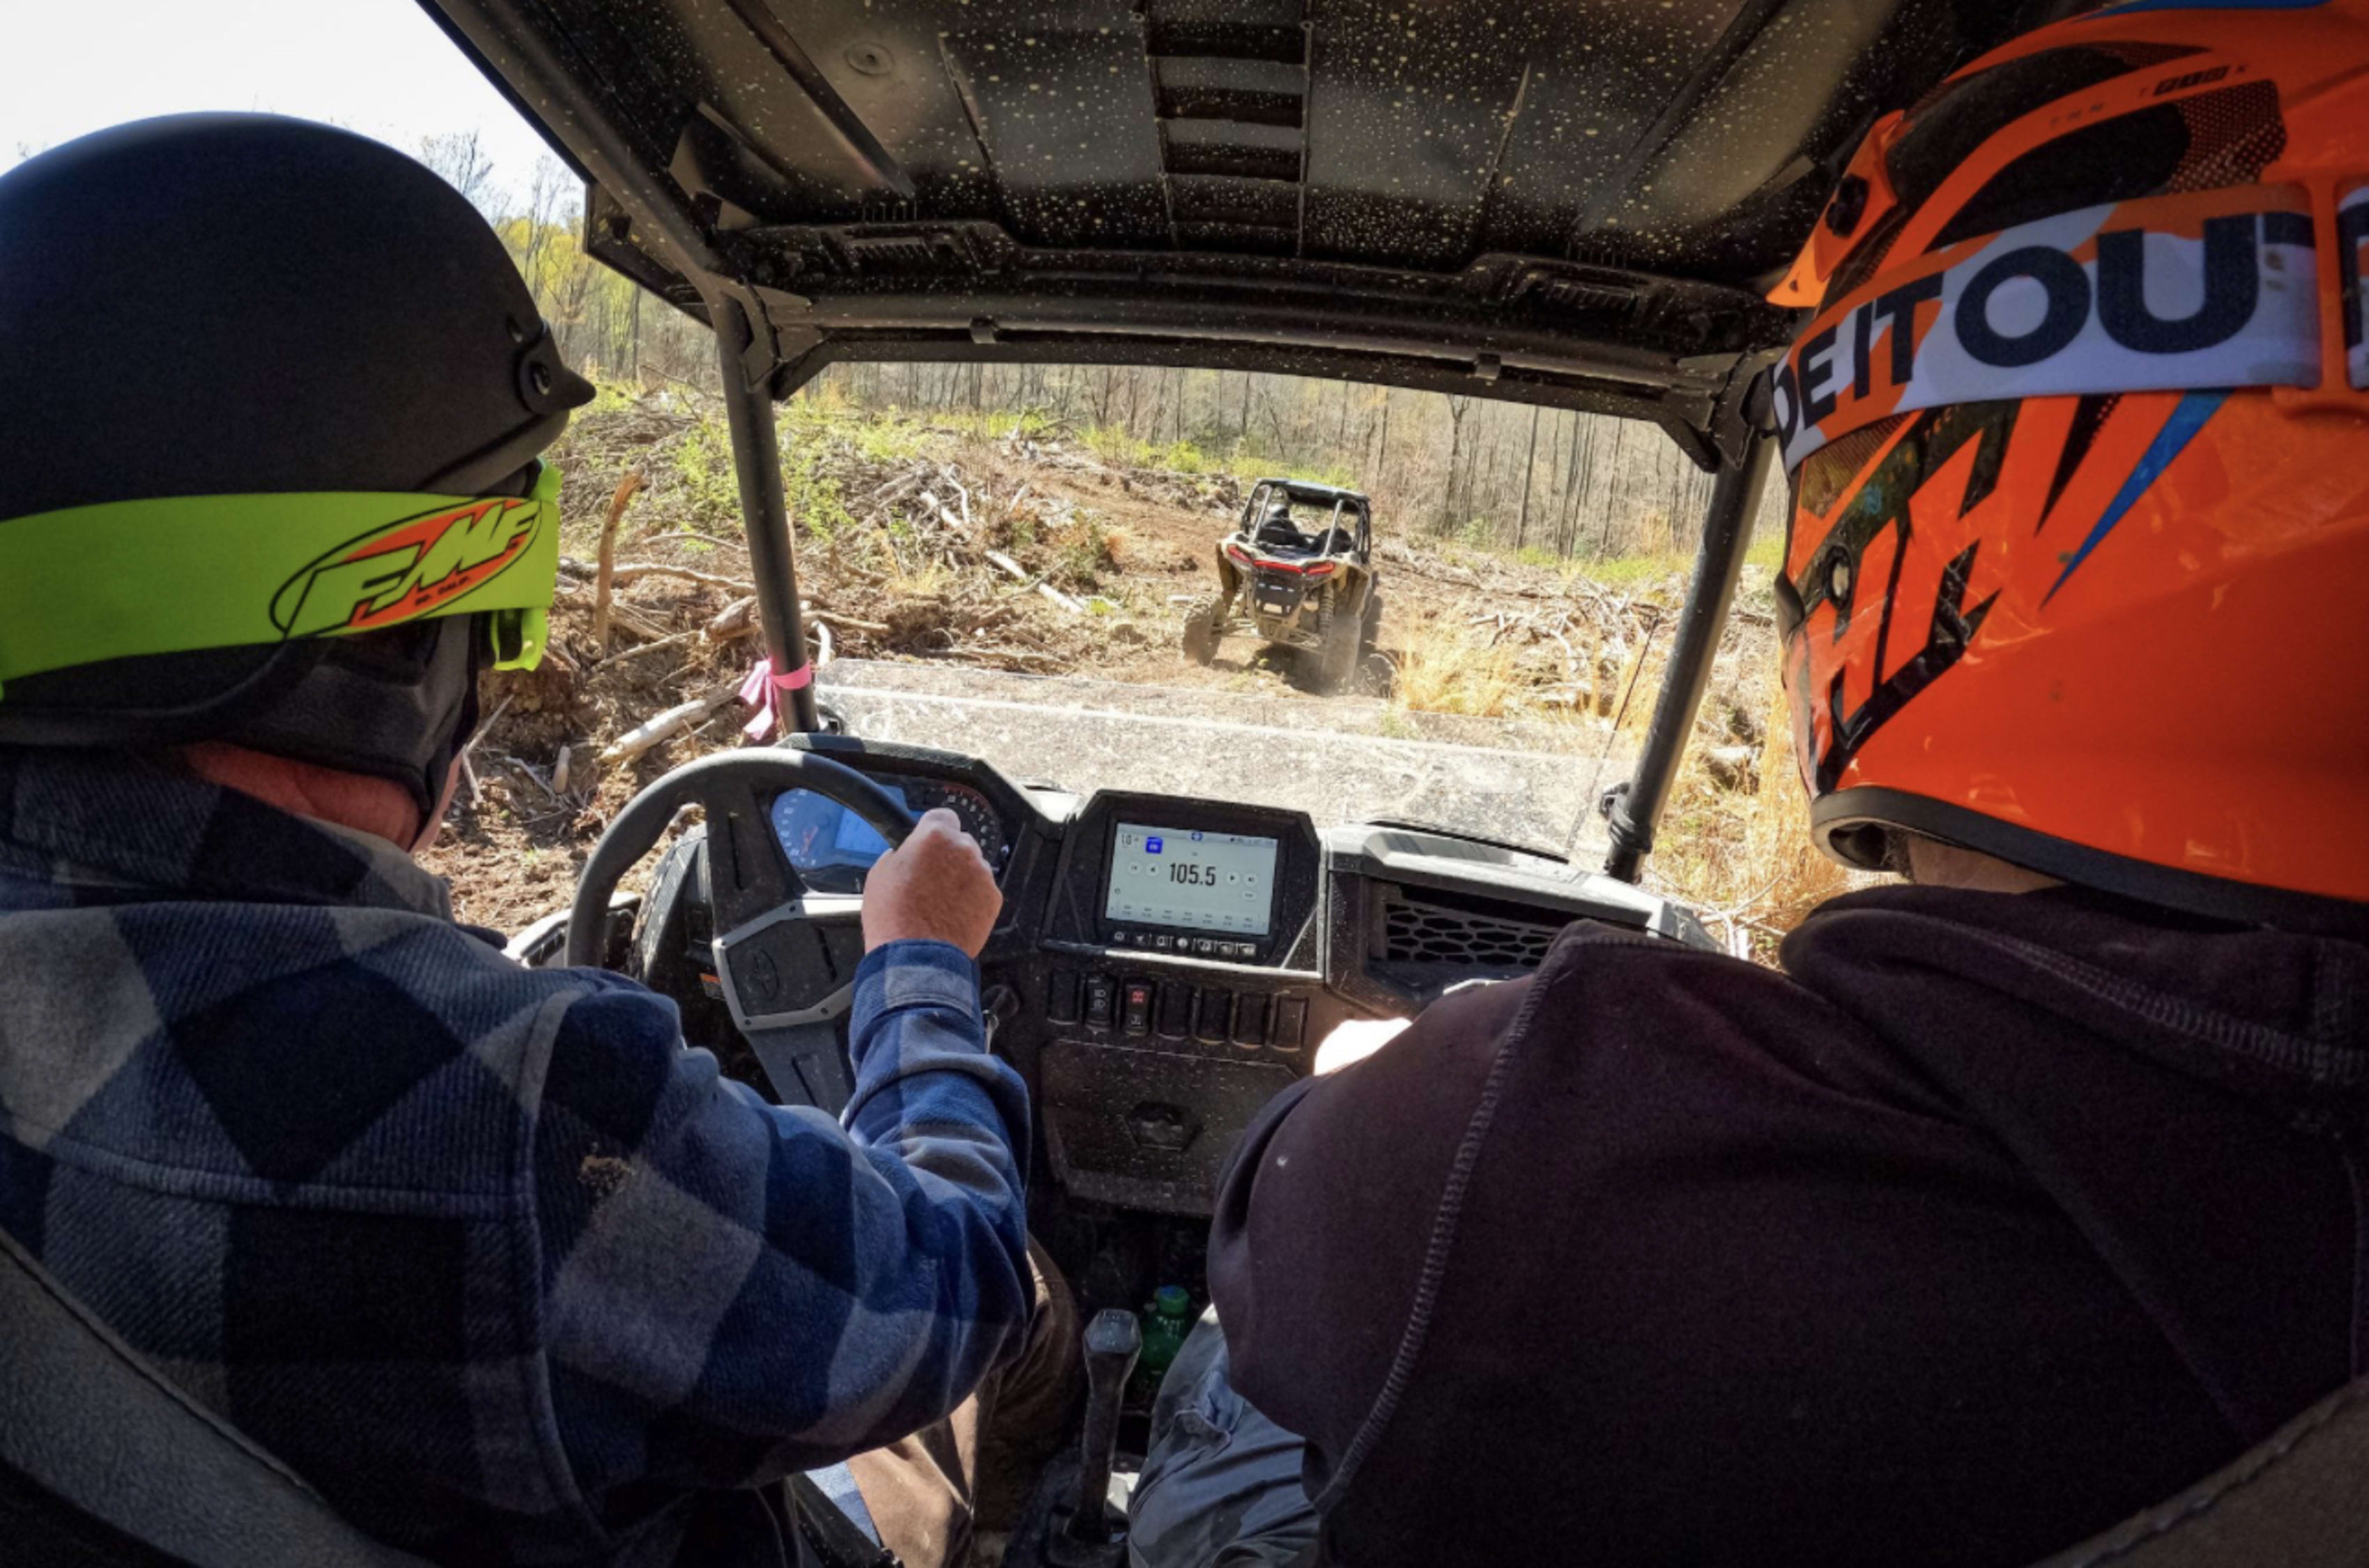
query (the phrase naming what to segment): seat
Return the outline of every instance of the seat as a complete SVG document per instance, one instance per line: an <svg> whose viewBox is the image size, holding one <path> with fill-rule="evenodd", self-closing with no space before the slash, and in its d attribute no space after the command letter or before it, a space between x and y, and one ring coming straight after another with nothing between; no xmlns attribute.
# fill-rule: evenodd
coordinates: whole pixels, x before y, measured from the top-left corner
<svg viewBox="0 0 2369 1568"><path fill-rule="evenodd" d="M1296 555L1306 555L1313 552L1313 542L1288 521L1272 519L1260 524L1254 534L1254 543L1265 549Z"/></svg>
<svg viewBox="0 0 2369 1568"><path fill-rule="evenodd" d="M2369 1378L2363 1378L2328 1396L2214 1475L2077 1547L2052 1557L2041 1568L2348 1568L2369 1562Z"/></svg>

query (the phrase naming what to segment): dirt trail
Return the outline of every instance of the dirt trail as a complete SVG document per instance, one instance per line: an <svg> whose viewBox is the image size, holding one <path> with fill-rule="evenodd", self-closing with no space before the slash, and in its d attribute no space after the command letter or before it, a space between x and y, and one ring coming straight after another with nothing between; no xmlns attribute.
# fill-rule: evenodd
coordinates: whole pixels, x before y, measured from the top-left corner
<svg viewBox="0 0 2369 1568"><path fill-rule="evenodd" d="M784 423L802 591L833 654L1318 699L1295 656L1230 636L1211 667L1194 665L1177 647L1184 604L1215 589L1214 550L1248 488L1239 477L1116 467L1070 441L1015 433L998 440L878 415L819 414L793 404ZM602 766L597 756L646 719L692 698L711 696L746 672L758 650L720 413L672 392L579 415L554 456L564 471L563 576L549 658L536 673L488 676L483 702L492 718L472 753L473 774L429 864L451 878L463 918L510 930L564 903L580 862L624 799L670 766L738 739L746 711L731 701L636 758ZM1674 576L1608 587L1572 571L1417 540L1383 495L1374 498L1378 562L1388 609L1379 644L1398 668L1392 701L1402 709L1549 720L1568 728L1574 755L1594 755L1609 723L1642 727L1681 585ZM1747 609L1724 647L1702 724L1703 752L1725 758L1722 790L1748 795L1758 778L1773 639ZM620 569L607 652L595 647L591 625L601 523L626 473L643 475L613 547ZM1016 564L1028 580L1015 580L993 556Z"/></svg>

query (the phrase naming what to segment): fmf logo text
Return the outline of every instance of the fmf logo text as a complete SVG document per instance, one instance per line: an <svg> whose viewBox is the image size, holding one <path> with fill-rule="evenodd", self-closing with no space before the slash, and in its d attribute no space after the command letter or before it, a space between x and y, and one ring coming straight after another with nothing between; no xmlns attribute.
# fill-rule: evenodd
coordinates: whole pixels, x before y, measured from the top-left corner
<svg viewBox="0 0 2369 1568"><path fill-rule="evenodd" d="M417 618L486 584L522 556L533 539L544 509L532 501L489 499L452 510L395 522L342 544L295 573L274 595L271 618L288 637L372 629Z"/></svg>
<svg viewBox="0 0 2369 1568"><path fill-rule="evenodd" d="M2150 199L2062 214L1939 250L1906 277L1896 275L1856 292L1820 316L1777 373L1773 408L1789 467L1850 430L1894 414L1946 405L2054 395L2315 383L2319 345L2312 221L2301 206L2260 210L2283 192L2253 188Z"/></svg>

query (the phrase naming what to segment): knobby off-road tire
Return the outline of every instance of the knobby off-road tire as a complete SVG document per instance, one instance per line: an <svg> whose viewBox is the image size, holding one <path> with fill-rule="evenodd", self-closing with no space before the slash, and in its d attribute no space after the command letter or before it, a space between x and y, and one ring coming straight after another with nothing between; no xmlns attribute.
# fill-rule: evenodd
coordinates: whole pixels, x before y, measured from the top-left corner
<svg viewBox="0 0 2369 1568"><path fill-rule="evenodd" d="M1344 615L1333 614L1326 621L1318 655L1316 688L1324 694L1335 694L1345 689L1356 672L1360 658L1360 622Z"/></svg>
<svg viewBox="0 0 2369 1568"><path fill-rule="evenodd" d="M1361 660L1376 653L1383 610L1383 600L1378 589L1368 591L1361 617L1359 653Z"/></svg>
<svg viewBox="0 0 2369 1568"><path fill-rule="evenodd" d="M1188 609L1184 621L1181 641L1182 650L1194 663L1206 667L1213 663L1220 638L1219 629L1219 600L1212 597L1197 601Z"/></svg>

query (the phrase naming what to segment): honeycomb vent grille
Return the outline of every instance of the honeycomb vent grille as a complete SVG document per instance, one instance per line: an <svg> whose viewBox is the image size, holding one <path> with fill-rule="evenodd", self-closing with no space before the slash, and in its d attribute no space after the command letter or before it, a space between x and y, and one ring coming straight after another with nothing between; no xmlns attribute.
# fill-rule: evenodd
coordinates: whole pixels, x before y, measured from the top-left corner
<svg viewBox="0 0 2369 1568"><path fill-rule="evenodd" d="M1485 913L1400 898L1390 900L1386 907L1384 956L1390 962L1474 967L1535 969L1542 963L1562 926L1506 919Z"/></svg>

